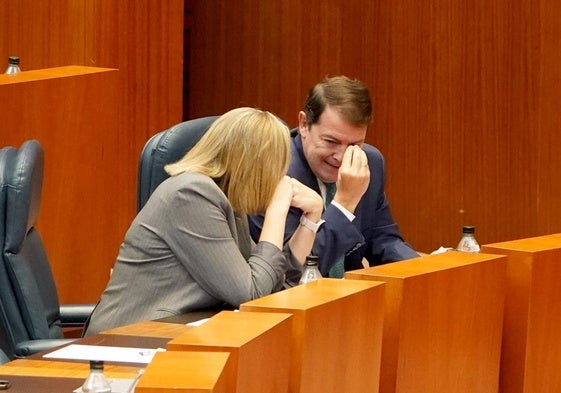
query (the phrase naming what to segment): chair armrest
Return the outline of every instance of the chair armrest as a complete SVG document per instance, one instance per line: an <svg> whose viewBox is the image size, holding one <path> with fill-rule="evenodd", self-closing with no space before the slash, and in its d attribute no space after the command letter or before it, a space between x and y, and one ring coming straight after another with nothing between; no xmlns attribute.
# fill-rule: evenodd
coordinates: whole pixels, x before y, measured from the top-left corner
<svg viewBox="0 0 561 393"><path fill-rule="evenodd" d="M10 360L4 352L0 349L0 365L6 363Z"/></svg>
<svg viewBox="0 0 561 393"><path fill-rule="evenodd" d="M85 323L93 311L96 305L94 304L66 304L60 306L60 318L62 327L82 327Z"/></svg>
<svg viewBox="0 0 561 393"><path fill-rule="evenodd" d="M26 357L34 354L52 349L59 346L66 345L72 343L75 339L40 339L34 340L23 341L17 344L15 350L15 355L17 358Z"/></svg>

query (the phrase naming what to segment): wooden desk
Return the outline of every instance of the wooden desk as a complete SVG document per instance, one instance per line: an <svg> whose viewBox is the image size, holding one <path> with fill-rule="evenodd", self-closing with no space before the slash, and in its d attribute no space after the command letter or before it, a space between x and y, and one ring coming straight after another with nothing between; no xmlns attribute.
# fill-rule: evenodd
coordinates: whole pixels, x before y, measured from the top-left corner
<svg viewBox="0 0 561 393"><path fill-rule="evenodd" d="M48 359L17 359L0 366L0 375L38 376L47 377L72 377L85 379L89 372L89 363L85 361L68 361ZM107 376L111 378L134 378L138 372L145 365L119 365L114 363L106 362L104 369Z"/></svg>
<svg viewBox="0 0 561 393"><path fill-rule="evenodd" d="M84 379L78 378L50 377L42 377L36 376L32 377L26 376L2 375L0 372L0 379L6 379L10 381L11 387L5 392L10 393L48 393L71 392L82 384Z"/></svg>
<svg viewBox="0 0 561 393"><path fill-rule="evenodd" d="M561 363L561 342L559 335L561 328L561 234L550 235L491 244L481 246L484 252L507 255L507 284L502 347L500 381L500 392L509 393L561 392L561 375L558 368Z"/></svg>
<svg viewBox="0 0 561 393"><path fill-rule="evenodd" d="M276 312L293 314L293 325L291 341L290 393L320 393L361 392L374 393L378 391L384 307L384 283L323 278L318 281L295 287L242 304L239 309L244 312Z"/></svg>
<svg viewBox="0 0 561 393"><path fill-rule="evenodd" d="M144 374L139 381L135 389L135 393L185 393L189 392L196 393L233 393L229 389L232 383L228 378L228 370L232 367L229 352L203 352L169 351L156 354L152 362L148 365Z"/></svg>
<svg viewBox="0 0 561 393"><path fill-rule="evenodd" d="M0 366L0 374L7 375L74 377L85 378L89 371L89 362L80 360L73 361L44 358L44 355L54 351L56 349L51 350L36 354L24 359L17 359ZM76 340L71 344L92 345L97 345L117 347L164 348L170 338L164 337L148 337L125 335L99 334ZM144 364L129 364L109 362L105 362L105 371L108 376L114 378L134 378L139 370L145 366Z"/></svg>
<svg viewBox="0 0 561 393"><path fill-rule="evenodd" d="M386 297L380 384L380 392L387 393L497 393L505 281L505 256L451 252L427 256L406 261L391 263L346 273L344 278L380 281L386 282Z"/></svg>
<svg viewBox="0 0 561 393"><path fill-rule="evenodd" d="M253 313L226 311L222 311L200 326L189 330L168 342L167 349L172 351L229 352L231 359L231 366L227 370L228 391L242 393L287 393L288 389L290 342L292 322L290 314L272 313Z"/></svg>
<svg viewBox="0 0 561 393"><path fill-rule="evenodd" d="M229 354L207 353L194 354L166 352L164 356L158 353L148 367L143 364L129 364L105 362L105 373L109 378L122 379L134 379L141 368L147 368L137 392L155 392L164 393L168 391L179 392L227 392L221 388L226 382L222 372ZM0 366L0 378L9 380L12 386L8 392L19 393L37 393L70 392L80 386L89 373L89 365L87 361L70 361L44 358L43 355L54 350L50 350L24 359L17 359ZM193 328L182 324L153 321L145 321L109 330L100 334L79 339L74 344L122 347L164 348L169 340ZM205 371L200 373L176 373L181 368ZM183 320L193 320L193 315L185 315ZM174 368L169 367L170 358L175 364ZM170 372L179 374L172 378L168 377Z"/></svg>
<svg viewBox="0 0 561 393"><path fill-rule="evenodd" d="M10 381L12 387L6 392L13 393L38 393L71 392L82 384L89 373L89 366L88 362L68 361L62 361L40 358L38 359L17 359L0 366L0 379L6 379ZM105 363L105 373L109 378L126 379L134 379L139 371L145 365L121 365Z"/></svg>

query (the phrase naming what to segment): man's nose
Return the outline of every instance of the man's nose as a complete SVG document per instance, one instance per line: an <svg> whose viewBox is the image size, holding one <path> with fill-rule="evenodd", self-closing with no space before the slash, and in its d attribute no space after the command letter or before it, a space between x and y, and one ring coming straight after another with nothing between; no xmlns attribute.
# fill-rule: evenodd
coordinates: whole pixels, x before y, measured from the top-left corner
<svg viewBox="0 0 561 393"><path fill-rule="evenodd" d="M335 148L333 153L333 157L339 164L341 163L345 152L348 146L349 145L341 145L343 144L339 145Z"/></svg>

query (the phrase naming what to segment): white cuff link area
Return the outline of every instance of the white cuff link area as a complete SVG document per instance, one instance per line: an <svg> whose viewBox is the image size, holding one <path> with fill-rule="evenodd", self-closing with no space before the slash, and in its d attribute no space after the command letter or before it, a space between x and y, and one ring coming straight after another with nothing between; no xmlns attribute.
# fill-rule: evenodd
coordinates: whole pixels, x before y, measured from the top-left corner
<svg viewBox="0 0 561 393"><path fill-rule="evenodd" d="M321 226L325 221L326 220L321 219L316 223L315 223L307 218L303 213L300 219L300 224L315 233L317 233L317 232Z"/></svg>

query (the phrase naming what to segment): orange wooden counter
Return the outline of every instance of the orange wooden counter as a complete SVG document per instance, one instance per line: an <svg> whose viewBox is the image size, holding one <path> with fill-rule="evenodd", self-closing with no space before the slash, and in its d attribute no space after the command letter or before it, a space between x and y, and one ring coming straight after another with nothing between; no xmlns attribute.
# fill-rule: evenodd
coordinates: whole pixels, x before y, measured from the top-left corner
<svg viewBox="0 0 561 393"><path fill-rule="evenodd" d="M510 393L561 392L561 374L558 369L561 362L561 341L559 337L561 330L561 233L544 236L490 244L481 246L484 252L507 255L507 285L502 350L500 382L500 393Z"/></svg>
<svg viewBox="0 0 561 393"><path fill-rule="evenodd" d="M386 303L381 366L380 393L417 393L421 392L454 393L496 393L498 388L499 361L504 304L506 256L448 252L443 254L435 255L358 270L346 273L344 278L382 281L386 282Z"/></svg>
<svg viewBox="0 0 561 393"><path fill-rule="evenodd" d="M222 311L200 326L188 330L168 342L166 350L175 351L228 352L230 356L229 366L226 372L226 379L228 392L249 393L283 393L288 392L288 380L292 315L288 314L268 313L250 313L230 311Z"/></svg>
<svg viewBox="0 0 561 393"><path fill-rule="evenodd" d="M253 312L293 313L293 325L290 376L290 393L339 393L343 392L362 393L378 393L382 329L383 329L384 283L363 281L332 279L323 278L318 281L295 287L242 304L239 309L245 313Z"/></svg>
<svg viewBox="0 0 561 393"><path fill-rule="evenodd" d="M135 393L228 393L232 392L230 383L227 379L227 370L229 366L229 352L182 352L168 351L156 354L135 387Z"/></svg>

